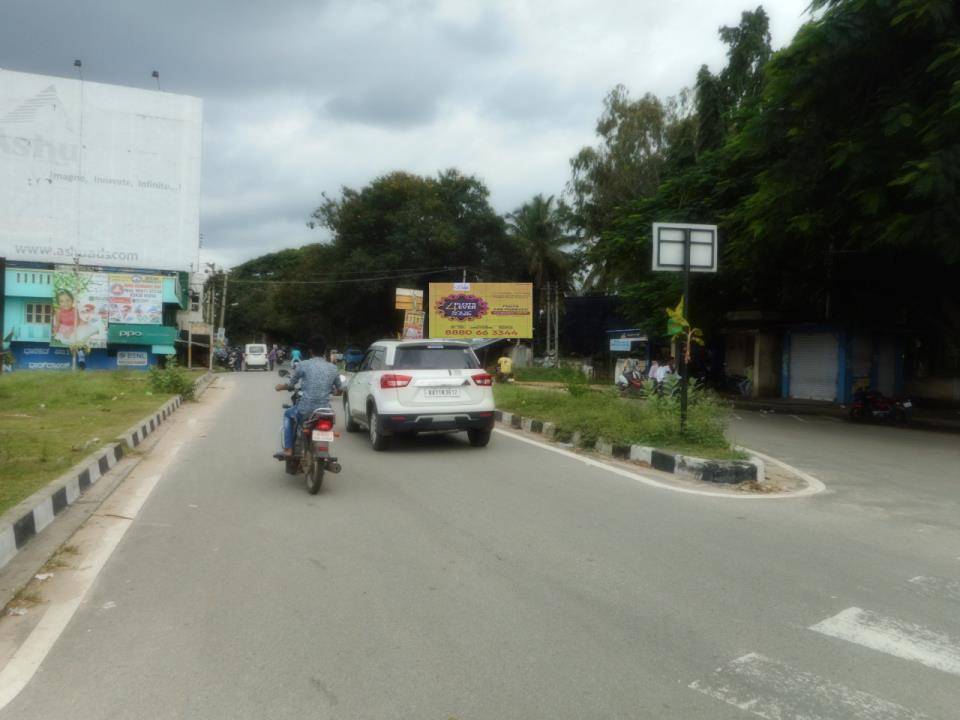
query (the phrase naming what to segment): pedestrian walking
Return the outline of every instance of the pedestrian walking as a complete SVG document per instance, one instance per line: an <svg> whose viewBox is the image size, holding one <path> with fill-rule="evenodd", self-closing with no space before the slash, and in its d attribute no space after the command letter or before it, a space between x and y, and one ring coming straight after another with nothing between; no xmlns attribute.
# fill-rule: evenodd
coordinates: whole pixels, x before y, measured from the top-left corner
<svg viewBox="0 0 960 720"><path fill-rule="evenodd" d="M278 356L278 351L277 346L275 343L268 354L269 370L273 371L275 363L277 362Z"/></svg>
<svg viewBox="0 0 960 720"><path fill-rule="evenodd" d="M85 352L82 348L78 348L76 355L76 362L78 370L85 370L86 364L86 356Z"/></svg>

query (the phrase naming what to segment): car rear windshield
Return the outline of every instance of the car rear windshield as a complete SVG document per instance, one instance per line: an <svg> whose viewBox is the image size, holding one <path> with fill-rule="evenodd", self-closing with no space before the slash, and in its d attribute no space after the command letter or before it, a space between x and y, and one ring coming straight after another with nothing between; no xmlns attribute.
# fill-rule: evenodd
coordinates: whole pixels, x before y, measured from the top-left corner
<svg viewBox="0 0 960 720"><path fill-rule="evenodd" d="M262 345L248 345L247 348L247 354L264 354L266 351L266 346Z"/></svg>
<svg viewBox="0 0 960 720"><path fill-rule="evenodd" d="M480 365L476 357L471 349L457 346L431 345L427 346L406 346L396 347L393 369L404 369L408 370L425 369L478 369Z"/></svg>

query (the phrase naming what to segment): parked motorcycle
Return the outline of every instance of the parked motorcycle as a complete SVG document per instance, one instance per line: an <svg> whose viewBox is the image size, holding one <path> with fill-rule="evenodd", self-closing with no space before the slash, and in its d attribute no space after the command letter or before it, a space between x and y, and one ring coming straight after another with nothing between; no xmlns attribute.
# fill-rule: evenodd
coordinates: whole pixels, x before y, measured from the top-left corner
<svg viewBox="0 0 960 720"><path fill-rule="evenodd" d="M333 443L340 434L334 431L335 413L330 407L315 409L306 420L300 422L295 430L293 452L290 458L280 455L278 459L284 460L286 472L294 475L302 472L305 476L306 488L310 494L317 494L321 487L325 472L339 473L342 469L336 457L331 454ZM299 389L292 391L291 402L283 405L285 409L292 407L299 401L301 394ZM289 375L285 370L280 370L280 376Z"/></svg>
<svg viewBox="0 0 960 720"><path fill-rule="evenodd" d="M888 398L878 391L874 390L857 390L854 394L853 400L850 406L850 419L856 421L882 421L896 423L904 423L908 422L912 409L912 403L909 399L901 400L895 400Z"/></svg>

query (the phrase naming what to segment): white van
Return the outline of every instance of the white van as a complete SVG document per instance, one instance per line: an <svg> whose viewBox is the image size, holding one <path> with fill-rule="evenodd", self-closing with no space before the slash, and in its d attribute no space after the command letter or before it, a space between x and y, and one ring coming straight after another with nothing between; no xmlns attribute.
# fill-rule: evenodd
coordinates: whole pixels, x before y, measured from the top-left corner
<svg viewBox="0 0 960 720"><path fill-rule="evenodd" d="M267 354L267 346L263 344L246 344L244 351L244 370L257 369L269 370Z"/></svg>

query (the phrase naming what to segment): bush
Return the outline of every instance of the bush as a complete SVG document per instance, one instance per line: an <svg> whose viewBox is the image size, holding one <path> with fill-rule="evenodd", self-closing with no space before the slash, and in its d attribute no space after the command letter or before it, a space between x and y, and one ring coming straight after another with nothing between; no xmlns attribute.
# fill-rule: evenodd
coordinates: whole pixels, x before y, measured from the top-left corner
<svg viewBox="0 0 960 720"><path fill-rule="evenodd" d="M600 392L579 392L585 385L571 383L566 392L511 386L498 386L495 390L498 409L554 423L563 436L580 431L583 444L589 445L600 437L617 444L640 444L705 456L727 458L741 456L734 452L725 436L728 408L712 393L698 386L690 388L686 429L682 434L679 429L680 405L678 382L674 379L665 382L663 394L654 393L654 383L645 383L642 401L621 399L615 390Z"/></svg>
<svg viewBox="0 0 960 720"><path fill-rule="evenodd" d="M172 394L179 395L185 400L194 400L194 381L183 368L178 365L175 360L169 359L165 368L161 368L156 364L149 369L149 382L152 392L159 394Z"/></svg>
<svg viewBox="0 0 960 720"><path fill-rule="evenodd" d="M568 378L565 384L565 388L570 396L577 398L581 397L591 391L590 390L587 379L581 372L574 371Z"/></svg>
<svg viewBox="0 0 960 720"><path fill-rule="evenodd" d="M514 376L517 381L525 382L562 382L566 383L576 379L577 376L583 377L582 373L573 368L565 367L518 367L514 369Z"/></svg>

